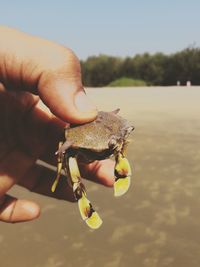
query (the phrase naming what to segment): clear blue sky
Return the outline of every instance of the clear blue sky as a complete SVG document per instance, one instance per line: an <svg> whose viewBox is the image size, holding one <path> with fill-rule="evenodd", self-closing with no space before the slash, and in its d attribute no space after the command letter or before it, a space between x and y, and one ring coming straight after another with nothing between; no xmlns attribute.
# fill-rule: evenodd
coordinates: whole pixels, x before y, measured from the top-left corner
<svg viewBox="0 0 200 267"><path fill-rule="evenodd" d="M91 55L105 54L119 56L132 56L138 53L148 52L153 53L159 51L166 53L170 53L178 51L192 44L200 47L200 0L97 0L36 0L32 1L24 0L0 0L0 24L12 26L29 33L37 35L53 40L71 48L76 53L79 58L84 59Z"/></svg>

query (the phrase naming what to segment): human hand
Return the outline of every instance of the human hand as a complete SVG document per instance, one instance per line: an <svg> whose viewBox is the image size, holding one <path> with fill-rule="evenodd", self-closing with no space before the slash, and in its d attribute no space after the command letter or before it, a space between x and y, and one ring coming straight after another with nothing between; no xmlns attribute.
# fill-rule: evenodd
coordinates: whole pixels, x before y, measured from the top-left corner
<svg viewBox="0 0 200 267"><path fill-rule="evenodd" d="M0 130L0 221L13 222L29 221L38 217L40 213L40 207L33 201L16 199L6 193L14 184L18 184L34 192L62 199L70 200L72 196L71 191L63 181L59 184L55 194L51 193L51 186L54 176L50 170L36 164L36 160L40 159L50 164L56 164L55 152L63 129L68 123L83 123L95 119L97 112L96 108L92 105L85 94L81 81L81 71L79 62L73 52L69 49L46 40L36 37L30 36L12 29L0 26L0 34L1 38L0 49L0 121L1 125ZM114 179L113 169L114 169L113 163L109 160L99 161L83 166L81 170L82 174L98 182L108 186L112 186Z"/></svg>

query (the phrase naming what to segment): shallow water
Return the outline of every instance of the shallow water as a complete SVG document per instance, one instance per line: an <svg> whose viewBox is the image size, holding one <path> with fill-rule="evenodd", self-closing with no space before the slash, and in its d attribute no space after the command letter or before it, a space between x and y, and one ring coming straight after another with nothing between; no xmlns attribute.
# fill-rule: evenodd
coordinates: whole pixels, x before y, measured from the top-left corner
<svg viewBox="0 0 200 267"><path fill-rule="evenodd" d="M36 200L42 207L42 213L40 218L33 222L11 225L0 222L0 266L5 267L47 267L78 266L91 267L95 266L114 267L132 266L141 267L179 266L184 267L200 267L200 217L199 213L200 199L200 104L200 87L168 87L148 87L150 88L96 89L89 89L88 94L101 110L112 110L120 107L122 115L132 121L136 128L132 136L132 142L129 147L128 157L133 169L132 185L128 193L120 199L114 199L112 190L90 182L85 182L90 198L97 208L104 222L102 227L96 231L89 230L81 220L76 205L30 193L17 187L11 191L14 195L18 195Z"/></svg>

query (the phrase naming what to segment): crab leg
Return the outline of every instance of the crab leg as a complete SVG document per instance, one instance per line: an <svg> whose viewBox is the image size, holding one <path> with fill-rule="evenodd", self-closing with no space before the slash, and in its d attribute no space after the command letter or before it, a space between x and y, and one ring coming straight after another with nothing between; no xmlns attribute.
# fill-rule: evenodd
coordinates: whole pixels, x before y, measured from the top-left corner
<svg viewBox="0 0 200 267"><path fill-rule="evenodd" d="M129 188L130 184L130 182L131 170L130 165L123 152L121 154L121 152L116 155L115 174L114 193L114 194L116 197L121 196L127 192Z"/></svg>
<svg viewBox="0 0 200 267"><path fill-rule="evenodd" d="M54 192L56 188L60 178L62 169L63 161L63 153L57 153L58 157L57 158L57 174L53 184L51 188L51 191ZM61 142L59 142L58 150L62 147L63 143Z"/></svg>
<svg viewBox="0 0 200 267"><path fill-rule="evenodd" d="M90 228L95 229L99 228L101 226L102 222L102 221L98 214L93 208L90 202L87 198L85 187L81 181L81 178L76 158L74 157L69 157L68 160L69 175L70 175L72 185L75 198L77 199L78 203L79 210L82 218Z"/></svg>

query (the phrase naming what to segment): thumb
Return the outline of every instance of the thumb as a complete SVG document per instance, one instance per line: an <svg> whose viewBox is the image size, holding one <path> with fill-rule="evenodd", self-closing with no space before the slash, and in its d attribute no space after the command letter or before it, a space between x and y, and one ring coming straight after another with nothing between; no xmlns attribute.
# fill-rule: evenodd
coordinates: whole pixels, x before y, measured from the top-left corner
<svg viewBox="0 0 200 267"><path fill-rule="evenodd" d="M81 70L79 61L72 51L68 49L65 49L62 63L59 67L55 64L56 69L45 70L40 77L38 85L38 93L40 97L43 101L49 108L51 112L61 119L70 123L80 124L91 121L97 116L97 109L86 94L81 81Z"/></svg>
<svg viewBox="0 0 200 267"><path fill-rule="evenodd" d="M5 27L0 27L0 34L1 38L0 47L0 80L6 88L12 88L24 90L33 93L38 94L43 101L54 114L61 119L70 123L82 123L91 121L96 118L97 113L96 109L90 102L84 91L81 81L81 72L80 63L77 57L71 50L67 48L47 40L37 37L28 35L19 31Z"/></svg>

